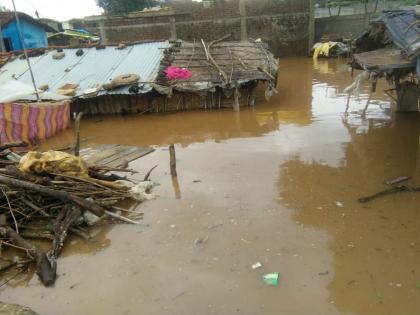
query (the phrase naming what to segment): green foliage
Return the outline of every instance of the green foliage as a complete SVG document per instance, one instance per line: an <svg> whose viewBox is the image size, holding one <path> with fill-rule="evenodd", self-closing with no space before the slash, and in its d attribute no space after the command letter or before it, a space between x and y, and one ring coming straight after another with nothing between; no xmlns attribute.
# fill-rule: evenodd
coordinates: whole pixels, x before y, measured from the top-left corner
<svg viewBox="0 0 420 315"><path fill-rule="evenodd" d="M97 4L100 8L104 9L107 14L126 13L136 11L140 11L148 7L156 6L157 1L153 0L96 0Z"/></svg>

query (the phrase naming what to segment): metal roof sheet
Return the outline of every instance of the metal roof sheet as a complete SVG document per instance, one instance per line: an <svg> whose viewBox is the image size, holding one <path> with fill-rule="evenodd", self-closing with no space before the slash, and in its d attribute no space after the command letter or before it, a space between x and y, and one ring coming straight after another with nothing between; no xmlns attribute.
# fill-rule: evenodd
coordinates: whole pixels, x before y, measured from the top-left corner
<svg viewBox="0 0 420 315"><path fill-rule="evenodd" d="M392 37L393 42L401 49L405 51L409 57L418 56L420 52L420 28L419 17L415 11L390 11L386 12L376 20L384 23L388 29L389 33Z"/></svg>
<svg viewBox="0 0 420 315"><path fill-rule="evenodd" d="M164 48L171 47L168 41L157 42L137 44L121 49L116 49L116 47L107 47L103 49L89 48L83 48L84 53L81 57L75 55L78 49L63 49L65 56L62 60L56 60L51 57L56 51L50 51L40 56L30 58L31 63L37 86L48 84L50 92L56 92L56 90L66 84L79 84L75 96L82 97L85 90L101 86L105 83L107 83L117 76L127 74L136 74L140 76L140 80L139 85L140 89L139 93L148 93L152 88L151 83L155 82L163 55ZM14 78L24 83L31 84L31 77L25 60L17 59L4 65L0 70L0 84L4 83ZM129 87L127 86L107 91L102 90L98 95L111 94L129 94Z"/></svg>

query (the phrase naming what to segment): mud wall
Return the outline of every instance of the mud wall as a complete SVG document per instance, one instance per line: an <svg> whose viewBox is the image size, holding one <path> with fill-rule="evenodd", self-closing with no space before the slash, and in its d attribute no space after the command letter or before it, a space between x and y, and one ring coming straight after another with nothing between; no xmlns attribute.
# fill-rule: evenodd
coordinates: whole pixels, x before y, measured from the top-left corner
<svg viewBox="0 0 420 315"><path fill-rule="evenodd" d="M283 56L301 54L307 54L308 48L311 16L310 1L306 0L219 0L212 6L208 8L204 7L202 3L189 0L172 1L170 9L157 12L144 12L119 16L103 16L91 17L76 22L102 37L104 44L117 43L124 41L134 41L164 39L181 39L190 41L203 39L207 41L219 38L225 34L232 33L231 40L246 40L250 38L260 38L268 42L272 51L278 56Z"/></svg>

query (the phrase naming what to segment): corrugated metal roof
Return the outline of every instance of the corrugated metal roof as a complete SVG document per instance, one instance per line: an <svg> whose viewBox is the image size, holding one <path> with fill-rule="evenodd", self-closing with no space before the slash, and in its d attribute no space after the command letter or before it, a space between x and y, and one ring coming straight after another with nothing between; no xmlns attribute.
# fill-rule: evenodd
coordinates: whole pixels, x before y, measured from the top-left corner
<svg viewBox="0 0 420 315"><path fill-rule="evenodd" d="M376 20L384 23L392 37L393 42L401 49L405 51L409 57L418 56L420 52L420 30L419 17L415 11L390 11L386 12Z"/></svg>
<svg viewBox="0 0 420 315"><path fill-rule="evenodd" d="M150 83L155 81L163 55L164 48L170 47L169 41L159 42L137 44L121 49L116 49L116 47L107 47L103 49L89 48L83 48L84 53L81 57L75 55L78 49L64 49L65 57L60 60L56 60L51 57L56 51L51 51L39 56L30 58L37 86L48 84L50 92L56 92L56 90L66 84L78 84L77 96L82 96L85 90L101 86L105 83L107 83L117 76L127 74L136 74L140 76L140 80L139 85L140 89L139 93L148 93L152 88ZM0 84L8 81L14 78L24 83L31 84L30 74L25 60L17 59L3 66L0 70ZM108 91L102 90L99 95L110 94L129 94L128 90L128 86Z"/></svg>

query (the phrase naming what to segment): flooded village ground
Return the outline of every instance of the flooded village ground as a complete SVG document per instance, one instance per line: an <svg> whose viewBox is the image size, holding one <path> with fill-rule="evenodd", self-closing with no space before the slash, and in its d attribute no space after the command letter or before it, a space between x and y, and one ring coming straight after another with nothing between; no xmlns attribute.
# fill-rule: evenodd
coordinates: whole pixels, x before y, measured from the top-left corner
<svg viewBox="0 0 420 315"><path fill-rule="evenodd" d="M140 171L139 178L155 164L160 164L150 177L159 184L154 191L159 198L139 205L144 215L144 224L140 226L124 225L113 226L95 235L95 244L73 238L60 259L59 278L54 288L43 288L36 277L14 281L0 289L2 301L27 305L42 315L100 314L278 314L415 315L420 308L420 268L419 193L398 193L362 205L356 199L386 189L383 181L404 175L412 177L410 184L420 186L419 114L396 113L384 91L386 83L379 84L367 110L362 113L368 98L368 85L358 99L352 97L346 114L347 96L341 93L352 80L346 60L314 60L306 58L280 59L279 93L267 104L261 99L255 109L245 108L238 113L231 111L204 111L120 117L110 116L83 120L81 137L86 139L85 146L109 143L155 147L155 152L130 164L131 168ZM169 172L169 154L167 148L170 143L176 144L178 183L172 181ZM73 131L69 130L47 142L43 148L59 146L73 141ZM266 272L280 272L279 287L270 287L262 284L261 277ZM253 271L251 264L262 262L262 268Z"/></svg>

